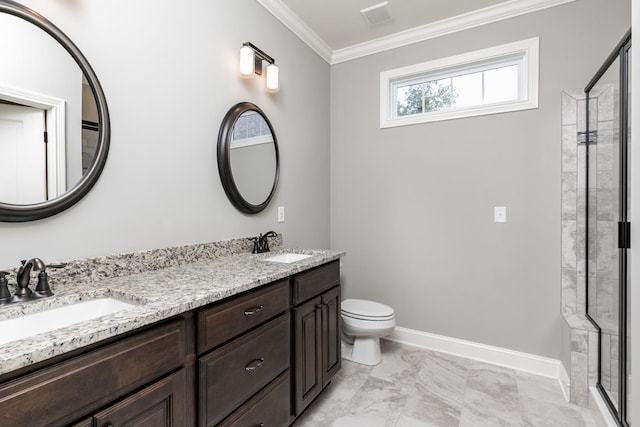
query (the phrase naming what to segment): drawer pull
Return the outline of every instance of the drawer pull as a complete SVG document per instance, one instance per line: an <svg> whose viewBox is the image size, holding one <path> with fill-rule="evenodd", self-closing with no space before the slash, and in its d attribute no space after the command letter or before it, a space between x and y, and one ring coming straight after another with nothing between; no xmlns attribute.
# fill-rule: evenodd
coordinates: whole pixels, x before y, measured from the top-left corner
<svg viewBox="0 0 640 427"><path fill-rule="evenodd" d="M255 426L256 427L265 427L264 423L261 423Z"/></svg>
<svg viewBox="0 0 640 427"><path fill-rule="evenodd" d="M253 307L248 309L244 311L244 315L247 316L248 316L256 314L261 311L264 307L265 306L261 305L259 306Z"/></svg>
<svg viewBox="0 0 640 427"><path fill-rule="evenodd" d="M261 357L261 358L253 360L245 367L245 371L249 372L261 367L264 362L265 359Z"/></svg>

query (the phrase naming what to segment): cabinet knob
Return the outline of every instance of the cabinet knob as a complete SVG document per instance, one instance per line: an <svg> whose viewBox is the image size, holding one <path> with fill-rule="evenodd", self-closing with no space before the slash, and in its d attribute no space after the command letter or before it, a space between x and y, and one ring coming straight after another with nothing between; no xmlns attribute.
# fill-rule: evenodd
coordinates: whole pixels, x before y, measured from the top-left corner
<svg viewBox="0 0 640 427"><path fill-rule="evenodd" d="M262 357L252 361L245 367L245 371L249 372L261 367L264 362L265 359Z"/></svg>
<svg viewBox="0 0 640 427"><path fill-rule="evenodd" d="M244 315L246 316L250 316L256 314L261 311L264 307L263 305L258 305L260 306L253 307L248 309L244 311Z"/></svg>
<svg viewBox="0 0 640 427"><path fill-rule="evenodd" d="M265 427L264 423L259 423L261 424L258 424L254 427Z"/></svg>
<svg viewBox="0 0 640 427"><path fill-rule="evenodd" d="M318 309L322 309L323 307L323 305L321 304L316 304L315 308Z"/></svg>

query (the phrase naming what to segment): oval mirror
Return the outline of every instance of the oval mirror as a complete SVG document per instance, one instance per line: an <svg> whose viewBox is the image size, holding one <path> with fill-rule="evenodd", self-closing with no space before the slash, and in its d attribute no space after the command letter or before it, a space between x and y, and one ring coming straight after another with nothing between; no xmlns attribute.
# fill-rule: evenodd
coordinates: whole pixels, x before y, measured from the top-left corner
<svg viewBox="0 0 640 427"><path fill-rule="evenodd" d="M219 172L223 187L228 198L235 207L244 213L255 214L265 209L273 196L278 182L279 174L279 154L277 140L271 124L261 109L252 103L245 102L234 105L227 113L224 118L219 132L217 150Z"/></svg>
<svg viewBox="0 0 640 427"><path fill-rule="evenodd" d="M104 167L109 149L110 129L107 103L97 77L83 54L64 33L49 21L34 11L10 0L0 0L0 39L8 42L0 44L0 52L4 63L0 70L0 192L0 221L11 222L31 221L51 216L68 208L79 201L93 187Z"/></svg>

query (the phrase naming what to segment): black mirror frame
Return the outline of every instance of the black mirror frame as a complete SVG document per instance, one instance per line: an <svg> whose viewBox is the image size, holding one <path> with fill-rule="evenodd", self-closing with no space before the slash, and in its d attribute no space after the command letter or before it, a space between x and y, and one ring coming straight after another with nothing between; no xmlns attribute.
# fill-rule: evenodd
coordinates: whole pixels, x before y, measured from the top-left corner
<svg viewBox="0 0 640 427"><path fill-rule="evenodd" d="M13 15L33 24L47 33L62 45L77 63L87 80L94 96L100 125L96 153L87 171L75 186L57 198L40 203L21 205L4 203L0 202L0 221L7 222L21 222L32 221L49 217L67 209L83 198L91 189L98 179L105 165L109 149L110 139L110 121L106 99L97 77L87 60L75 44L56 26L38 13L26 7L11 0L0 0L0 13L7 13Z"/></svg>
<svg viewBox="0 0 640 427"><path fill-rule="evenodd" d="M225 192L232 205L242 212L249 214L255 214L260 212L265 209L271 200L275 192L279 178L279 150L276 135L268 118L259 107L252 103L248 102L242 102L235 105L228 111L223 120L219 131L217 149L217 159L219 175ZM276 159L276 168L274 180L271 191L265 201L257 205L252 204L245 199L240 192L235 182L231 168L229 155L232 135L235 124L242 114L247 111L255 111L260 114L267 124L273 137Z"/></svg>

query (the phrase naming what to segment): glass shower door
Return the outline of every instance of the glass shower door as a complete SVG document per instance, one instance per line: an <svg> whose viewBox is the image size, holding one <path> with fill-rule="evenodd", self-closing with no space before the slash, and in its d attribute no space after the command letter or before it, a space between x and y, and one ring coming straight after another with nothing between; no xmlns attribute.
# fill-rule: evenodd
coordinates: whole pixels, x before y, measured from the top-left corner
<svg viewBox="0 0 640 427"><path fill-rule="evenodd" d="M599 331L599 360L597 388L620 423L625 426L629 426L627 385L630 375L628 304L627 286L629 271L627 252L629 247L628 198L628 160L629 110L630 88L628 82L630 58L630 34L617 48L587 87L585 135L581 140L586 144L587 168L585 175L587 194L585 203L587 222L585 234L587 253L585 266L587 281L587 315Z"/></svg>

